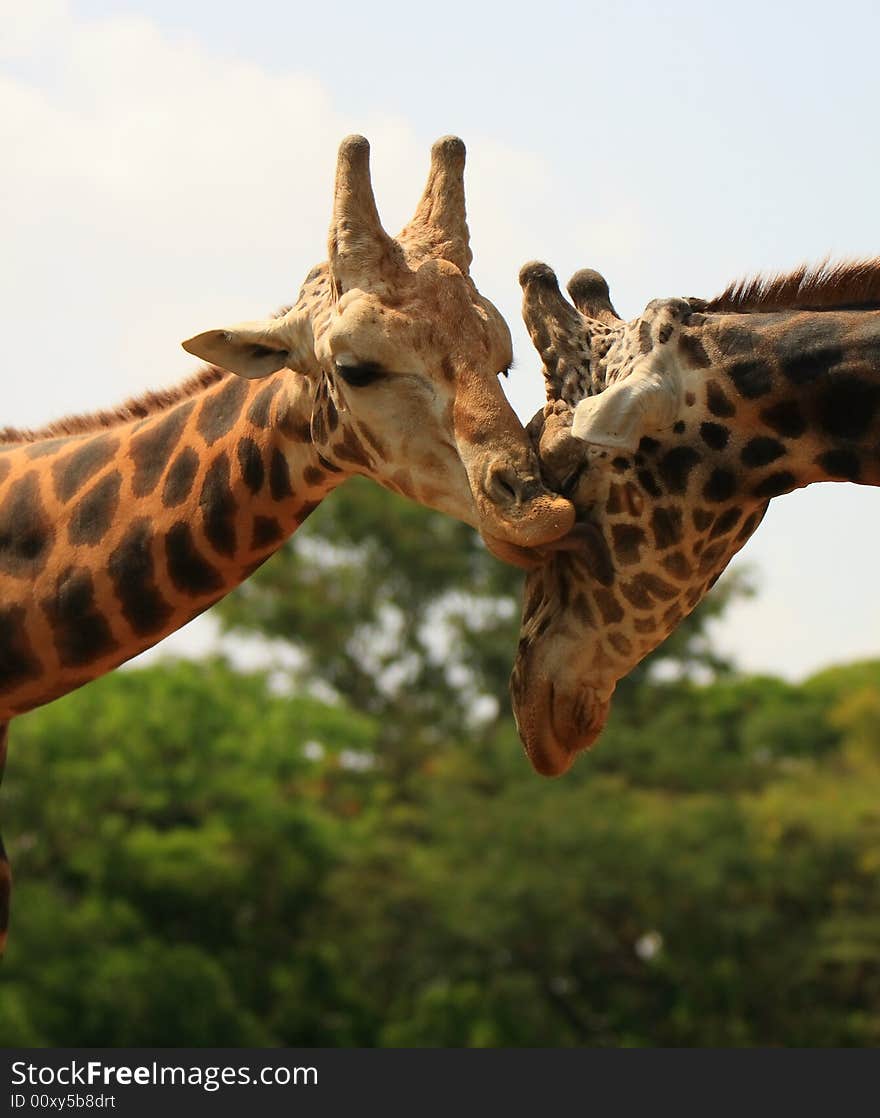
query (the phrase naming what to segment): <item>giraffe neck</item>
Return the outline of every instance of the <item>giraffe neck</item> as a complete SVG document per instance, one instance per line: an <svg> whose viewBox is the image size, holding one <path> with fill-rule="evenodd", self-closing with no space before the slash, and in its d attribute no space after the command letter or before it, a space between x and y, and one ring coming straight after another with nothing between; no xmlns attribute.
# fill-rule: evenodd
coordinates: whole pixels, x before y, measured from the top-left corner
<svg viewBox="0 0 880 1118"><path fill-rule="evenodd" d="M345 474L313 447L310 429L314 399L309 380L280 372L268 381L248 382L231 375L142 419L116 423L90 432L11 444L0 449L0 720L41 705L103 674L162 640L233 589L280 546Z"/></svg>
<svg viewBox="0 0 880 1118"><path fill-rule="evenodd" d="M880 484L880 462L875 451L880 441L880 312L794 311L786 313L709 316L692 315L693 327L684 324L677 344L692 366L685 380L685 413L691 444L721 471L719 487L725 486L727 473L742 495L764 500L817 481L846 480L872 485Z"/></svg>

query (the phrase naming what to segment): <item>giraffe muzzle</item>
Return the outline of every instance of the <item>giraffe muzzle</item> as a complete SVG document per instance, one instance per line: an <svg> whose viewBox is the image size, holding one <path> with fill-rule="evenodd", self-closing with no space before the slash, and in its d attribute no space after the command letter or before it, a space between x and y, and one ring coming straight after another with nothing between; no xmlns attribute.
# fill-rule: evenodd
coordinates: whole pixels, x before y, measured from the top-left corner
<svg viewBox="0 0 880 1118"><path fill-rule="evenodd" d="M507 545L512 549L536 549L565 537L574 526L575 510L570 501L548 490L541 481L535 464L519 468L507 461L491 464L477 485L472 484L480 522L479 527L490 548L505 559L502 546ZM519 565L535 565L525 562Z"/></svg>

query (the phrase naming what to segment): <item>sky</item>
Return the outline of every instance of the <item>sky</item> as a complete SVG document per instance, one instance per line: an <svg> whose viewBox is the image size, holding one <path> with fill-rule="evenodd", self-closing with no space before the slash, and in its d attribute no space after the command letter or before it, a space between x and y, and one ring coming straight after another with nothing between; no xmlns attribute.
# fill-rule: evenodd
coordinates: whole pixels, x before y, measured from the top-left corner
<svg viewBox="0 0 880 1118"><path fill-rule="evenodd" d="M721 6L672 2L492 3L274 3L220 4L206 0L0 0L0 245L0 313L5 367L3 424L27 425L115 403L136 392L176 382L194 367L179 341L202 330L264 315L293 298L310 266L324 259L336 146L344 135L360 131L371 140L374 187L383 221L393 233L407 221L424 184L431 141L447 132L462 135L468 147L467 188L475 280L511 325L517 364L505 389L524 421L543 403L540 365L520 321L517 272L529 258L550 262L563 282L581 266L603 271L622 317L634 317L655 296L715 295L734 277L824 258L880 255L880 129L879 7L874 3L741 3ZM800 678L831 663L880 654L880 497L866 488L839 484L813 487L774 501L763 524L732 566L748 565L758 592L717 624L716 641L742 668ZM161 647L181 652L203 649L213 637L211 619L201 619Z"/></svg>

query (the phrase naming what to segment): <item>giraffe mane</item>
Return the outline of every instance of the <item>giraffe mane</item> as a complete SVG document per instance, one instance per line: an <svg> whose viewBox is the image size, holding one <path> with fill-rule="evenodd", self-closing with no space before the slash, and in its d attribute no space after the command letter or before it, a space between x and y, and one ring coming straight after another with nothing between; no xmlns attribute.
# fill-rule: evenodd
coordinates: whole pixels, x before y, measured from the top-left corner
<svg viewBox="0 0 880 1118"><path fill-rule="evenodd" d="M804 264L788 273L752 276L735 280L719 295L706 304L706 311L727 313L769 312L791 310L880 309L880 257L834 262L827 259L815 265Z"/></svg>
<svg viewBox="0 0 880 1118"><path fill-rule="evenodd" d="M179 402L196 395L233 374L214 366L206 366L176 386L153 391L131 398L116 408L64 417L39 428L34 429L9 427L0 428L0 443L28 443L54 437L72 436L106 429L167 410Z"/></svg>

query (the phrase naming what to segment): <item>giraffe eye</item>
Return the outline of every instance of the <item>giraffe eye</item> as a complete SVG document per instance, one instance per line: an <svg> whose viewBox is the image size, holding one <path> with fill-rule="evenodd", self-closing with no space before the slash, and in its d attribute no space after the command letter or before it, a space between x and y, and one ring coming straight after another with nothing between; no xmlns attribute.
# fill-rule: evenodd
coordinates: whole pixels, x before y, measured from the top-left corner
<svg viewBox="0 0 880 1118"><path fill-rule="evenodd" d="M367 362L360 364L343 364L336 362L336 371L343 381L353 387L364 387L373 383L385 375L383 370L378 364Z"/></svg>

